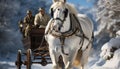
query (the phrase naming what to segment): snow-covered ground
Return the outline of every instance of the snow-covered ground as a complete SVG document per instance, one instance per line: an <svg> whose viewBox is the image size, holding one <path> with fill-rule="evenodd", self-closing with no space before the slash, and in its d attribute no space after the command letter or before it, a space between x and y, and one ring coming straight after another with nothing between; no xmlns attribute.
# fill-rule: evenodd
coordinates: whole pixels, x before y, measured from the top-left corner
<svg viewBox="0 0 120 69"><path fill-rule="evenodd" d="M113 38L107 42L102 46L101 50L95 49L93 49L90 55L88 64L86 65L85 69L120 69L120 58L119 60L120 56L120 31L119 31L115 34L118 35L114 38ZM18 52L14 53L10 52L9 54L9 50L6 50L4 51L8 53L0 53L0 69L16 69L15 62L17 58L17 54L16 53ZM32 69L52 69L52 64L50 64L46 66L42 66L39 64L33 64L32 67ZM22 69L24 69L27 67L23 66L22 65ZM111 57L109 60L106 58ZM23 56L23 60L25 57L26 56ZM22 51L24 51L23 49Z"/></svg>
<svg viewBox="0 0 120 69"><path fill-rule="evenodd" d="M8 62L10 61L3 61L1 62L0 60L0 69L17 69L14 62L12 61ZM46 66L42 66L39 64L33 64L31 68L34 69L52 69L52 65L50 64ZM26 69L26 66L22 66L22 68L20 69Z"/></svg>
<svg viewBox="0 0 120 69"><path fill-rule="evenodd" d="M99 56L100 56L98 60L99 61L97 61L89 68L94 69L120 69L120 30L116 33L116 37L113 38L109 40L110 41L106 43L102 46L101 51Z"/></svg>
<svg viewBox="0 0 120 69"><path fill-rule="evenodd" d="M10 54L9 59L7 56L6 58L0 57L0 69L16 69L15 61L16 61L17 54ZM39 64L33 64L31 68L34 69L52 69L52 64L49 64L45 66L43 66ZM23 64L21 69L26 69L26 66L24 65ZM25 57L24 55L23 57Z"/></svg>
<svg viewBox="0 0 120 69"><path fill-rule="evenodd" d="M95 50L93 50L89 58L89 62L88 63L85 67L85 69L120 69L120 58L119 60L120 56L120 37L118 37L111 39L111 40L103 45L100 52L101 52L99 56L99 52ZM0 57L0 69L16 69L15 63L17 54L9 54L8 56ZM48 64L47 66L42 66L39 64L33 64L32 67L32 69L52 69L52 64ZM111 51L111 49L114 47L118 48L116 49L114 50L116 51ZM112 57L108 60L107 57L110 57L112 55L114 56ZM24 66L22 66L22 69L26 69L26 67ZM25 57L24 55L23 57Z"/></svg>

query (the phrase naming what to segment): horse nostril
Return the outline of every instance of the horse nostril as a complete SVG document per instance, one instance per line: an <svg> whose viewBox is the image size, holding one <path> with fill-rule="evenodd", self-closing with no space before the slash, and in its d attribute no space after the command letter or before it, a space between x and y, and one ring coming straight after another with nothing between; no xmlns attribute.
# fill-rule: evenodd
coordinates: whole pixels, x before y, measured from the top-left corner
<svg viewBox="0 0 120 69"><path fill-rule="evenodd" d="M57 32L60 32L61 28L62 27L56 26L54 26L53 29L54 30Z"/></svg>
<svg viewBox="0 0 120 69"><path fill-rule="evenodd" d="M61 29L59 26L58 30L60 31Z"/></svg>
<svg viewBox="0 0 120 69"><path fill-rule="evenodd" d="M58 28L59 27L55 26L53 28L54 31L58 32Z"/></svg>

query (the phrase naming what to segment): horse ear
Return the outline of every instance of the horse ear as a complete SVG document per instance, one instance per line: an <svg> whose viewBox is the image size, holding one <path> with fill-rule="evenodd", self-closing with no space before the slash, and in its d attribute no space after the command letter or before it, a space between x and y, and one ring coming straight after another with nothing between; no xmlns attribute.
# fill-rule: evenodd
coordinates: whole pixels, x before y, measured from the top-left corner
<svg viewBox="0 0 120 69"><path fill-rule="evenodd" d="M54 3L60 0L52 0L53 2Z"/></svg>
<svg viewBox="0 0 120 69"><path fill-rule="evenodd" d="M66 3L66 0L60 0L65 3Z"/></svg>
<svg viewBox="0 0 120 69"><path fill-rule="evenodd" d="M68 14L68 10L67 7L64 11L65 17L66 18Z"/></svg>
<svg viewBox="0 0 120 69"><path fill-rule="evenodd" d="M50 10L51 17L53 17L54 12L52 7Z"/></svg>

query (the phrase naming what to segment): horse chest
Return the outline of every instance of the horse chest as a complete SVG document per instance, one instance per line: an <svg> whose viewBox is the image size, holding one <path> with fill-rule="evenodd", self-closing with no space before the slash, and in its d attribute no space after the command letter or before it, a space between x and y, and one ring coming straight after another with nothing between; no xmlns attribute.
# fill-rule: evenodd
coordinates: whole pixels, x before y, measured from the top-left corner
<svg viewBox="0 0 120 69"><path fill-rule="evenodd" d="M76 36L70 36L72 37L65 38L64 41L64 47L69 48L76 48L74 47L78 46L79 42L80 42L80 38ZM55 37L51 35L47 36L51 38L48 38L48 41L51 47L52 45L53 49L55 47L61 47L61 42L59 38L57 37Z"/></svg>

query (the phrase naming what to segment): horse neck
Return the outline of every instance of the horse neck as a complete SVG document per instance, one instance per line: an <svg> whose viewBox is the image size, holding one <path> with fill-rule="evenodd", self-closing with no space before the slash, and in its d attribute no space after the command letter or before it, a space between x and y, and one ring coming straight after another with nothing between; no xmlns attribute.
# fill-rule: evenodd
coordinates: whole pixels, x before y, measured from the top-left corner
<svg viewBox="0 0 120 69"><path fill-rule="evenodd" d="M63 22L63 27L61 28L61 32L65 32L69 30L70 28L70 15L68 13L68 15L65 19L64 24Z"/></svg>

